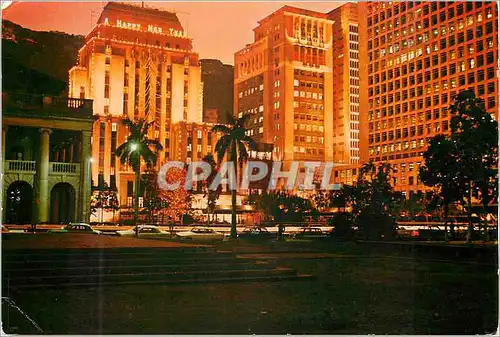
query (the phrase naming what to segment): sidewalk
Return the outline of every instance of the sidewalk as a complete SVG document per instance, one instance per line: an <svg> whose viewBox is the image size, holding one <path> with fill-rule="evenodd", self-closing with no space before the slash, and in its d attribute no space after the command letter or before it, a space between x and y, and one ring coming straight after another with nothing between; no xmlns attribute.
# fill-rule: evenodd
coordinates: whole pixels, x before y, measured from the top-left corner
<svg viewBox="0 0 500 337"><path fill-rule="evenodd" d="M154 240L140 239L133 237L119 237L102 235L88 234L79 234L75 235L62 233L53 234L22 234L16 235L2 234L2 250L19 249L61 249L92 248L102 249L111 248L125 248L129 247L136 248L148 247L157 248L171 248L194 247L209 247L209 245L183 243L166 240Z"/></svg>

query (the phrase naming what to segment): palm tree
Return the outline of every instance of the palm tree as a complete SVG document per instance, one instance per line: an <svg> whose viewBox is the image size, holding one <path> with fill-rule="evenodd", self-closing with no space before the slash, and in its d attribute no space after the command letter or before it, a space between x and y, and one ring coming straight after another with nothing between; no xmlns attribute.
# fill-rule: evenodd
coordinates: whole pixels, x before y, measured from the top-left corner
<svg viewBox="0 0 500 337"><path fill-rule="evenodd" d="M370 182L373 181L373 178L376 173L377 169L376 166L373 161L366 162L368 163L363 164L360 170L359 178L366 176L364 175L369 175L370 177Z"/></svg>
<svg viewBox="0 0 500 337"><path fill-rule="evenodd" d="M227 155L230 162L234 163L235 177L237 177L238 163L241 169L243 164L248 158L247 148L253 149L256 145L252 138L246 135L245 125L251 115L249 114L242 114L244 115L236 120L233 116L229 116L229 124L227 125L220 124L213 127L211 132L219 132L223 134L216 144L215 149L217 156L217 160L219 164L222 162L223 158ZM233 188L231 192L232 194L232 207L231 230L231 238L237 238L236 225L236 189Z"/></svg>
<svg viewBox="0 0 500 337"><path fill-rule="evenodd" d="M141 166L140 168L141 158L149 168L156 163L158 151L162 150L162 146L157 139L148 139L148 132L149 128L153 122L148 122L144 119L133 121L127 118L121 121L130 131L127 140L116 149L116 156L120 157L121 163L131 166L135 174L135 185L134 208L134 222L136 226L136 234L137 236L138 204Z"/></svg>

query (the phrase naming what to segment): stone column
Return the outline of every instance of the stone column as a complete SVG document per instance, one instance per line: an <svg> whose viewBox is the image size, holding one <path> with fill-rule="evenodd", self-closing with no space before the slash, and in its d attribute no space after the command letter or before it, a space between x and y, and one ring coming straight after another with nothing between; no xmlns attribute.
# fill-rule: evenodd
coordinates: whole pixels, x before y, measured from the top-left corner
<svg viewBox="0 0 500 337"><path fill-rule="evenodd" d="M40 148L37 163L36 181L35 183L37 187L37 201L36 199L38 214L38 222L49 222L49 212L50 198L48 186L49 167L50 135L52 130L44 128L40 128Z"/></svg>
<svg viewBox="0 0 500 337"><path fill-rule="evenodd" d="M5 159L6 143L6 137L7 129L8 127L4 125L3 127L2 125L2 158L2 163Z"/></svg>
<svg viewBox="0 0 500 337"><path fill-rule="evenodd" d="M91 186L91 168L92 160L90 154L91 132L86 130L81 132L81 141L80 170L80 185L78 211L78 220L82 222L90 222L90 208Z"/></svg>

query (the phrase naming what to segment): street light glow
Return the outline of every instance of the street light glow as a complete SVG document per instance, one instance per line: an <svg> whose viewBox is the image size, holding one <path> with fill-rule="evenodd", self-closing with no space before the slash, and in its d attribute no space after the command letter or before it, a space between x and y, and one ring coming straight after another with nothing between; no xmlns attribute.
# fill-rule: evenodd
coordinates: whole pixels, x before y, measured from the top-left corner
<svg viewBox="0 0 500 337"><path fill-rule="evenodd" d="M131 145L131 149L132 151L136 151L138 149L138 145L135 143Z"/></svg>

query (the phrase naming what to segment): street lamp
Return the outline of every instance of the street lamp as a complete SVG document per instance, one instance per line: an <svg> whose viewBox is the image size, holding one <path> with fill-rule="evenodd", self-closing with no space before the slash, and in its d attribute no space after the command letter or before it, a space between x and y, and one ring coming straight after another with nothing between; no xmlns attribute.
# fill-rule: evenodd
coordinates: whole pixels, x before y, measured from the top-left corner
<svg viewBox="0 0 500 337"><path fill-rule="evenodd" d="M139 204L138 206L139 196L140 172L140 152L139 147L137 143L132 143L130 147L132 153L133 152L137 150L138 154L138 157L137 172L135 172L136 178L135 188L134 203L134 218L136 233L136 237L138 233L138 223L137 225L138 219L138 212Z"/></svg>
<svg viewBox="0 0 500 337"><path fill-rule="evenodd" d="M85 203L90 202L92 191L88 191L91 190L92 186L92 174L91 172L92 164L94 161L92 157L88 157L88 164L87 169L85 173L85 183L82 187L84 192L85 198ZM89 211L86 206L82 206L81 219L83 222L90 221L90 216ZM87 204L82 204L85 205Z"/></svg>

